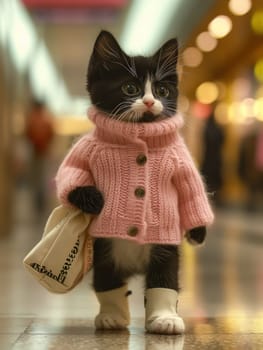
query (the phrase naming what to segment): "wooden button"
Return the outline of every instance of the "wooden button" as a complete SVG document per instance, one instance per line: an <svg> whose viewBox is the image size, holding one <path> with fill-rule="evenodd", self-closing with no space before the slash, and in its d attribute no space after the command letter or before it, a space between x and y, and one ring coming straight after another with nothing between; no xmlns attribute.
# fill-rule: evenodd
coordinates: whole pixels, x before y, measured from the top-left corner
<svg viewBox="0 0 263 350"><path fill-rule="evenodd" d="M139 230L138 227L134 226L130 226L132 227L129 227L128 232L127 232L129 236L134 237L138 234Z"/></svg>
<svg viewBox="0 0 263 350"><path fill-rule="evenodd" d="M136 197L139 198L143 198L145 195L145 189L143 187L139 187L135 189L135 193L134 191Z"/></svg>
<svg viewBox="0 0 263 350"><path fill-rule="evenodd" d="M137 164L139 165L143 165L147 162L147 158L145 154L141 153L143 154L139 154L136 159Z"/></svg>

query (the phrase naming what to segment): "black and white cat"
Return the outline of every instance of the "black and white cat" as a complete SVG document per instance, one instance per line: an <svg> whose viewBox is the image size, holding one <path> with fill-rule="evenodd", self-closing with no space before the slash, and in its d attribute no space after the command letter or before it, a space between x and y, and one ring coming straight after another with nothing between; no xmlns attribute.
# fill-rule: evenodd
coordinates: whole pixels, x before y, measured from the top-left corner
<svg viewBox="0 0 263 350"><path fill-rule="evenodd" d="M118 329L126 327L129 323L128 296L127 282L128 278L138 273L145 275L146 302L146 328L149 332L167 334L175 334L184 332L184 322L177 314L177 294L179 290L178 274L179 266L179 249L177 245L157 244L148 244L142 245L123 239L97 238L94 243L94 278L93 283L100 305L100 312L95 321L96 327L100 329ZM141 56L131 57L124 53L115 39L109 32L102 31L96 40L89 64L87 76L87 88L93 105L111 118L128 123L148 123L160 121L174 116L177 107L178 81L176 66L178 55L177 39L172 39L167 42L151 57L145 57ZM79 187L70 192L68 198L71 203L87 213L99 214L104 204L103 196L97 188L89 186L90 187ZM206 227L198 227L188 231L188 240L198 244L204 241L206 233Z"/></svg>

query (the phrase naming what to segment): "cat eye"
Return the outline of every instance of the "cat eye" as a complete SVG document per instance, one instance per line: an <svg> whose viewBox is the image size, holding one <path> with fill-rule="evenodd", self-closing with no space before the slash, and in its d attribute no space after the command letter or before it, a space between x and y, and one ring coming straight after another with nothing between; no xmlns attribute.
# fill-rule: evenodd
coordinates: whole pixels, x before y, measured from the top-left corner
<svg viewBox="0 0 263 350"><path fill-rule="evenodd" d="M170 92L169 89L162 85L158 85L160 86L157 86L155 90L156 90L156 94L160 97L166 97L164 98L168 97Z"/></svg>
<svg viewBox="0 0 263 350"><path fill-rule="evenodd" d="M128 96L134 96L138 95L141 91L139 87L132 83L127 83L122 85L122 89L123 93L127 95Z"/></svg>

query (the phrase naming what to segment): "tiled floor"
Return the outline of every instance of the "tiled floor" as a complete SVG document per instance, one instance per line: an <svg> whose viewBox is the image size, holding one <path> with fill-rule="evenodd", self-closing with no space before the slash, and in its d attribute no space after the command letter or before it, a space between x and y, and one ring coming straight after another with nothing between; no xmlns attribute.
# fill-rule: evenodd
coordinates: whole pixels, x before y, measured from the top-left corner
<svg viewBox="0 0 263 350"><path fill-rule="evenodd" d="M1 349L26 349L30 350L34 349L38 350L52 349L67 350L71 349L116 350L162 350L201 349L214 350L212 349L243 350L260 350L263 348L262 331L259 329L260 319L254 319L251 324L244 328L244 324L240 325L238 320L234 318L191 319L186 319L188 327L187 334L181 336L150 335L144 333L142 319L134 319L130 328L126 331L101 331L95 332L91 321L86 319L51 319L16 318L11 320L2 318L0 323L6 325L8 322L12 328L5 327L2 331L8 332L0 336L1 344ZM11 331L20 333L16 333L12 334Z"/></svg>
<svg viewBox="0 0 263 350"><path fill-rule="evenodd" d="M179 312L185 319L187 330L185 336L163 336L144 334L143 282L139 277L131 281L132 294L130 300L132 323L128 331L116 332L95 332L92 321L98 310L98 305L90 286L90 276L68 295L54 295L47 292L32 279L24 270L21 263L24 256L38 240L41 234L41 225L33 222L31 210L20 195L14 229L11 235L0 240L0 350L10 349L41 350L52 349L131 350L173 350L190 349L263 350L263 218L258 215L251 216L236 212L222 211L218 213L216 223L212 229L204 247L196 249L185 244L182 249L182 292L180 297Z"/></svg>

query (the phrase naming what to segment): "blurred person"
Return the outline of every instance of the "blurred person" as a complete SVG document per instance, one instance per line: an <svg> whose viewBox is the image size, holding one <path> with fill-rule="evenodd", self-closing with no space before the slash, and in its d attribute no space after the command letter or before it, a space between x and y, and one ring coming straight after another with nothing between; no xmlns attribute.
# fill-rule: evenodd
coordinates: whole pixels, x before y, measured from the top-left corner
<svg viewBox="0 0 263 350"><path fill-rule="evenodd" d="M222 169L222 149L225 137L223 129L218 124L215 119L214 112L212 112L208 119L204 128L203 137L203 156L201 166L201 172L205 179L207 186L208 191L213 193L213 197L215 204L220 205L220 197L219 192L222 187L223 182Z"/></svg>
<svg viewBox="0 0 263 350"><path fill-rule="evenodd" d="M47 159L50 146L54 136L53 124L51 114L47 110L46 106L43 102L38 100L34 100L29 114L27 119L26 128L26 136L32 147L32 164L31 175L33 191L34 200L34 204L38 212L41 213L45 208L46 202L45 187L45 175L47 164Z"/></svg>
<svg viewBox="0 0 263 350"><path fill-rule="evenodd" d="M247 209L250 211L256 210L258 205L258 195L263 195L263 127L258 127L257 123L246 135L241 142L239 153L238 169L238 173L245 186L247 187L248 191Z"/></svg>

